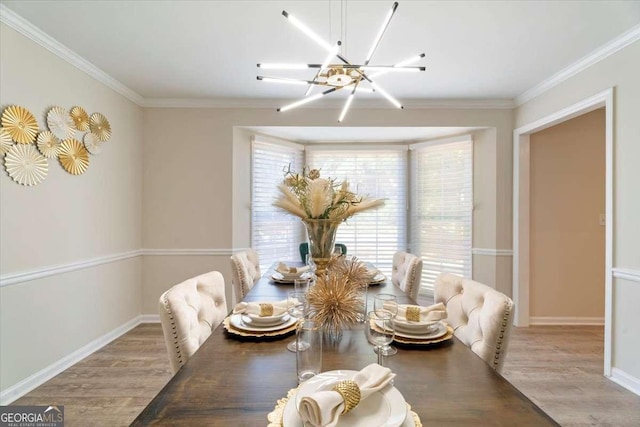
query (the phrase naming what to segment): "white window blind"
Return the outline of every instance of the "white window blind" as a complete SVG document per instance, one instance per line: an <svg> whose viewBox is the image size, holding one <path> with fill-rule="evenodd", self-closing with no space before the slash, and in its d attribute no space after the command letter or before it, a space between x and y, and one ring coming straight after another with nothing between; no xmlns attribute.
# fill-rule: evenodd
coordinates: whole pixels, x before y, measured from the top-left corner
<svg viewBox="0 0 640 427"><path fill-rule="evenodd" d="M439 143L414 144L411 148L411 211L410 228L411 252L422 256L423 268L421 285L424 290L432 291L436 277L442 272L449 272L471 278L472 222L473 194L472 181L473 147L471 138L467 136L462 139L444 141Z"/></svg>
<svg viewBox="0 0 640 427"><path fill-rule="evenodd" d="M351 189L360 195L386 199L383 207L376 210L360 213L352 217L339 227L335 242L346 244L348 254L357 256L360 260L373 263L390 278L392 258L395 251L406 246L406 209L407 203L406 192L407 146L399 147L354 146L328 147L308 146L307 151L307 163L310 167L321 169L321 176L334 178L339 181L348 180Z"/></svg>
<svg viewBox="0 0 640 427"><path fill-rule="evenodd" d="M252 165L251 244L252 248L258 252L262 271L266 270L272 263L279 261L294 261L300 259L298 248L298 243L305 240L304 230L299 218L287 214L272 206L273 202L279 194L277 188L284 178L284 169L291 165L292 169L301 170L303 163L303 146L290 143L277 144L254 139L252 146Z"/></svg>

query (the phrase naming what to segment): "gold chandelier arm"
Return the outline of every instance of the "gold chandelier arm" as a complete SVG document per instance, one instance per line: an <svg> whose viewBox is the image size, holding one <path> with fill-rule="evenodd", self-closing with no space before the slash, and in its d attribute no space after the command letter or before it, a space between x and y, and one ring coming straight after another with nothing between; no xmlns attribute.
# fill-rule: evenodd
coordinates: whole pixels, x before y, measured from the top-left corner
<svg viewBox="0 0 640 427"><path fill-rule="evenodd" d="M327 56L321 67L316 74L313 79L314 82L316 82L321 74L329 65L331 61L335 56L338 52L341 45L341 41L338 41L331 52ZM307 89L304 95L305 97L310 94L314 86L310 85Z"/></svg>

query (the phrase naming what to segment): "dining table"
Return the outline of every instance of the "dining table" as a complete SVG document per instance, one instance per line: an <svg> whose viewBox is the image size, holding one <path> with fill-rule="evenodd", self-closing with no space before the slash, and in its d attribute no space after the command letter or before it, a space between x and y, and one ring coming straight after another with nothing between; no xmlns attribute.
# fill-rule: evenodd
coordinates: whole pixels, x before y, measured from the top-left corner
<svg viewBox="0 0 640 427"><path fill-rule="evenodd" d="M161 425L184 426L268 426L267 415L274 410L277 402L298 386L296 371L296 354L285 349L287 344L294 336L290 334L268 339L249 339L231 334L220 324L188 361L170 380L133 422L133 426ZM450 340L431 346L398 346L397 354L384 358L383 364L395 373L394 386L401 394L424 426L557 426L557 423L528 398L454 336ZM377 361L377 357L367 339L364 324L359 323L346 329L338 340L325 340L322 351L322 371L347 370L360 370ZM285 299L294 285L273 281L275 263L256 283L244 299L245 302L271 302ZM381 283L369 286L367 292L368 304L372 305L373 297L379 293L395 294L399 304L417 304L387 278Z"/></svg>

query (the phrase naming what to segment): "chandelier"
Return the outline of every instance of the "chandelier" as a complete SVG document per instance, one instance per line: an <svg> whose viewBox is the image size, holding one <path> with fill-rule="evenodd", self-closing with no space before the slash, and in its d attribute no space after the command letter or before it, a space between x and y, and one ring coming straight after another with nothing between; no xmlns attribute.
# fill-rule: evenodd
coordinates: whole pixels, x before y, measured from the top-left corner
<svg viewBox="0 0 640 427"><path fill-rule="evenodd" d="M341 41L337 41L334 45L327 42L297 18L289 13L283 10L282 14L291 23L308 37L327 51L327 55L322 63L309 64L297 63L257 63L258 68L278 70L301 70L310 69L315 71L315 76L310 80L279 77L257 76L258 80L272 83L291 84L308 86L303 98L277 109L282 112L310 103L335 92L345 89L350 91L337 121L342 122L357 92L372 92L379 93L397 108L403 108L400 102L373 80L390 72L414 72L425 71L425 67L411 65L425 57L424 53L412 57L393 65L371 65L370 61L398 7L398 2L395 2L385 18L363 63L359 64L353 64L340 53ZM322 92L310 95L315 86L325 89ZM336 57L339 63L331 63Z"/></svg>

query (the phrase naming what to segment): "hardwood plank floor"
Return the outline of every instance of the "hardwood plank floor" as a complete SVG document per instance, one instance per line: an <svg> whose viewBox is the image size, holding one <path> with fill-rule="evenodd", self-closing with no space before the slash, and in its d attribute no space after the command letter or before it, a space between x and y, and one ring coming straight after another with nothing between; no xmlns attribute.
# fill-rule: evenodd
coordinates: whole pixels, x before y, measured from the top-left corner
<svg viewBox="0 0 640 427"><path fill-rule="evenodd" d="M538 326L527 328L514 328L503 375L563 426L575 427L580 426L640 427L640 398L602 376L603 366L603 328L587 326L560 327L554 326ZM160 324L142 324L13 403L17 405L65 405L65 426L127 426L172 377Z"/></svg>

